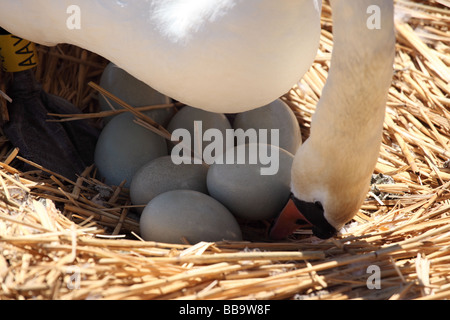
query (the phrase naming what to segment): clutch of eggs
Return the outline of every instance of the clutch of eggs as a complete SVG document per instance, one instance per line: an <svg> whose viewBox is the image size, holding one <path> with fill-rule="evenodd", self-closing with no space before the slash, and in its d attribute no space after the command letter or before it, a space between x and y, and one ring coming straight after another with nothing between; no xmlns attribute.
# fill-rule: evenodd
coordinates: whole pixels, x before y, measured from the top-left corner
<svg viewBox="0 0 450 320"><path fill-rule="evenodd" d="M199 138L197 134L210 128L219 129L225 135L225 130L238 129L246 130L251 129L279 129L279 146L269 145L271 138L258 140L258 148L264 145L270 154L278 153L276 174L262 175L261 170L265 165L260 163L228 164L215 163L210 166L203 164L187 164L175 165L169 155L166 141L161 137L135 123L133 115L128 112L109 118L99 138L95 154L95 160L99 173L107 184L118 185L126 179L125 187L129 187L132 203L146 208L141 209L140 225L141 235L145 240L173 243L180 243L186 238L191 244L201 241L242 240L242 234L236 217L253 220L269 219L276 216L288 200L290 192L290 171L294 154L301 143L301 134L295 115L285 103L278 99L269 105L236 115L232 126L225 115L205 111L188 106L182 108L168 121L173 112L169 109L159 109L146 112L153 120L163 125L168 122L167 128L170 133L179 128L188 130L192 138L192 149L194 139ZM166 97L133 77L111 63L105 70L101 82L101 86L134 107L147 105L162 104L169 102ZM249 152L251 144L244 143L233 148L234 155L243 149ZM100 96L101 110L108 110L112 107ZM224 145L224 155L232 150L226 150ZM202 148L209 144L202 141ZM112 108L121 108L118 104Z"/></svg>

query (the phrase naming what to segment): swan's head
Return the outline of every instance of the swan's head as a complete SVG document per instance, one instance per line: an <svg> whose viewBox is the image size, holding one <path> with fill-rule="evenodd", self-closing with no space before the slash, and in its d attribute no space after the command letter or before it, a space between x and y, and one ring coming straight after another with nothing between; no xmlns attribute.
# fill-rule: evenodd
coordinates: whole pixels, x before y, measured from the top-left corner
<svg viewBox="0 0 450 320"><path fill-rule="evenodd" d="M314 235L323 239L333 237L345 224L351 220L358 211L366 196L374 164L373 159L377 159L376 152L366 148L364 155L352 153L352 143L348 148L341 143L337 143L335 149L330 149L331 144L327 144L328 148L321 148L323 140L311 141L316 139L310 137L297 152L294 158L291 174L291 195L289 200L271 228L270 235L272 239L277 240L285 238L299 228L305 227L312 228ZM345 152L340 151L345 148Z"/></svg>

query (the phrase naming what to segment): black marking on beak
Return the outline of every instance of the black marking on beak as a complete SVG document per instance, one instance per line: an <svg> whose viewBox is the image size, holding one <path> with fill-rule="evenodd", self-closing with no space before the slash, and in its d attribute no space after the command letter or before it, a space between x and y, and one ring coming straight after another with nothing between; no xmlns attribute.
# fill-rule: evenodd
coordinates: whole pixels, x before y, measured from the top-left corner
<svg viewBox="0 0 450 320"><path fill-rule="evenodd" d="M291 199L292 199L296 207L313 227L312 230L314 235L322 239L327 239L332 237L336 235L337 231L326 219L324 216L324 211L323 207L320 202L306 202L298 199L292 195Z"/></svg>

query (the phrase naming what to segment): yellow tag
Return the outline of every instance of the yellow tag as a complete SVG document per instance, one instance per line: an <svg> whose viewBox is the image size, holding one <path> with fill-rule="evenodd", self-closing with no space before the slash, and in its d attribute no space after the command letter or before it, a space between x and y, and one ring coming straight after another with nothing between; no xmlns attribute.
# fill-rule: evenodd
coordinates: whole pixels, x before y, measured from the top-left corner
<svg viewBox="0 0 450 320"><path fill-rule="evenodd" d="M9 34L5 35L0 35L0 57L2 64L3 70L9 72L17 72L26 70L37 66L38 60L36 49L34 43L16 36Z"/></svg>

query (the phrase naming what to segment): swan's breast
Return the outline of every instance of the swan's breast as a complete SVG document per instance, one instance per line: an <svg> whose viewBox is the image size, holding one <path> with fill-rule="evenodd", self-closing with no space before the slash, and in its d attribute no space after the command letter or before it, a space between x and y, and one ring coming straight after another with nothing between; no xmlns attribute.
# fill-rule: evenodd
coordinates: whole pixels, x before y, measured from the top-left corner
<svg viewBox="0 0 450 320"><path fill-rule="evenodd" d="M169 96L196 107L215 112L236 112L249 110L269 103L285 93L300 79L310 66L317 52L320 33L320 7L317 0L219 0L215 1L207 0L76 0L81 13L80 28L75 30L68 28L66 22L70 15L65 10L75 2L71 0L3 0L0 6L0 25L17 35L32 41L49 45L60 43L70 43L100 54L148 85Z"/></svg>

